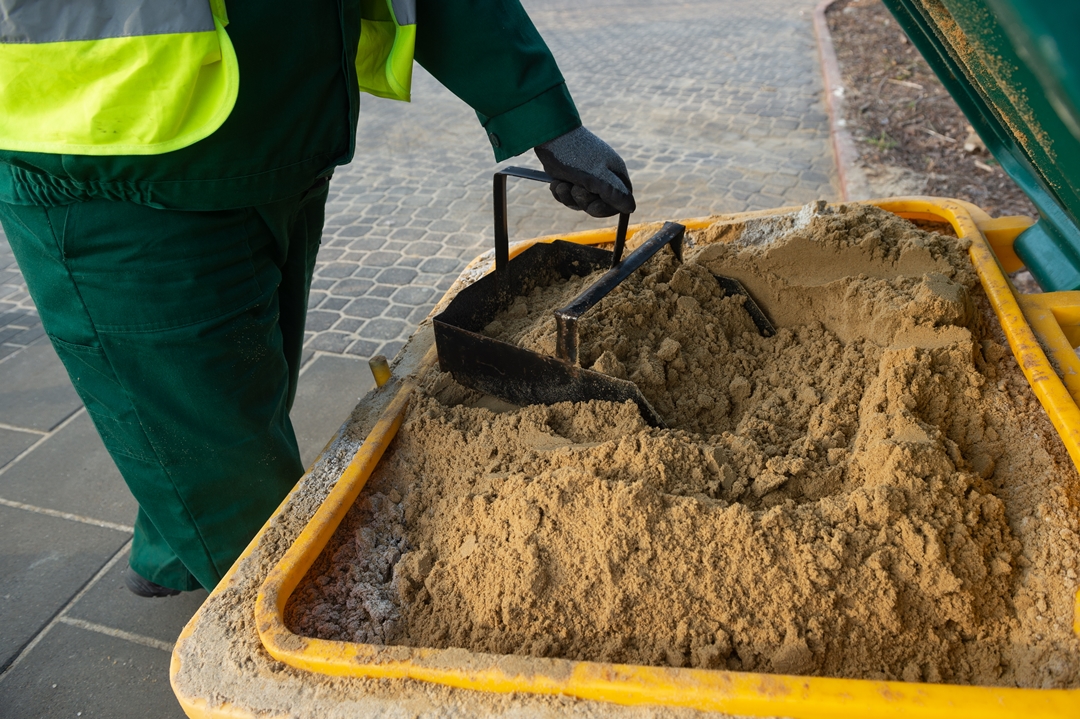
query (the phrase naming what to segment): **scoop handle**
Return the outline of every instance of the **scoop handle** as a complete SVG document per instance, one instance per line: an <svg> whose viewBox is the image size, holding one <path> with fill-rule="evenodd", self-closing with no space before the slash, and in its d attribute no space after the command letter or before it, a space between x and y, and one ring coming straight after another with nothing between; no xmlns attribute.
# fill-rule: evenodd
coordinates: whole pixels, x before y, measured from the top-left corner
<svg viewBox="0 0 1080 719"><path fill-rule="evenodd" d="M497 291L500 299L508 299L512 294L512 281L509 260L509 243L507 197L507 177L514 177L548 183L555 181L552 176L542 171L518 167L505 167L496 172L493 178L493 202L495 269ZM619 217L613 261L613 267L619 263L624 248L629 221L629 213L621 213Z"/></svg>

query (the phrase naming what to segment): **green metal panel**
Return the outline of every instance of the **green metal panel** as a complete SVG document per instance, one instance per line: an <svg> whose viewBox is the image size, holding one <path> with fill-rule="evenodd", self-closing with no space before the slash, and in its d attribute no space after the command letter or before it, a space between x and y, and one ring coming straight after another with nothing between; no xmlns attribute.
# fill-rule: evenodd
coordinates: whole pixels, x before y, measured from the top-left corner
<svg viewBox="0 0 1080 719"><path fill-rule="evenodd" d="M1073 0L883 0L936 73L1002 167L1026 193L1040 212L1039 222L1016 239L1016 252L1046 291L1080 289L1080 57L1080 3Z"/></svg>

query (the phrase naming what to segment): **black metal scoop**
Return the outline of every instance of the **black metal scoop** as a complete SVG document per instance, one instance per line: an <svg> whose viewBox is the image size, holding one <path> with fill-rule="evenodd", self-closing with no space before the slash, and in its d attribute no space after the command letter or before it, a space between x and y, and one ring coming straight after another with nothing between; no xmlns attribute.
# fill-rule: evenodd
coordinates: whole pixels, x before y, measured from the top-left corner
<svg viewBox="0 0 1080 719"><path fill-rule="evenodd" d="M463 385L518 405L605 400L620 402L634 400L646 422L663 428L664 421L633 383L579 367L577 319L662 248L669 245L680 262L685 226L670 222L623 260L622 256L630 216L620 215L614 251L558 240L548 243L537 243L510 261L506 201L506 177L511 176L547 182L553 179L541 171L509 167L494 175L495 270L461 291L433 321L440 368ZM557 356L552 357L484 336L481 332L502 311L508 308L513 298L570 276L585 276L605 267L609 268L605 274L567 306L555 312L558 327ZM761 334L769 337L776 333L768 319L737 280L717 276L725 293L744 295L746 307Z"/></svg>

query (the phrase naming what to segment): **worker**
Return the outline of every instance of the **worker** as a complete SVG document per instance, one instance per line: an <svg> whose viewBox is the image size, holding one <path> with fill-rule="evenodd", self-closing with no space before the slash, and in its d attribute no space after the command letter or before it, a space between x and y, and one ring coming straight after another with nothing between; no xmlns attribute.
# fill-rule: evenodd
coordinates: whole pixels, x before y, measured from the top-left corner
<svg viewBox="0 0 1080 719"><path fill-rule="evenodd" d="M626 165L611 148L583 127L555 60L517 0L258 0L96 0L73 4L57 0L0 0L0 219L47 333L106 446L139 505L126 583L138 596L166 596L201 587L212 589L303 473L289 412L296 390L308 294L322 231L328 183L335 168L353 161L360 91L407 100L413 58L476 111L498 162L534 148L561 203L599 217L635 209Z"/></svg>

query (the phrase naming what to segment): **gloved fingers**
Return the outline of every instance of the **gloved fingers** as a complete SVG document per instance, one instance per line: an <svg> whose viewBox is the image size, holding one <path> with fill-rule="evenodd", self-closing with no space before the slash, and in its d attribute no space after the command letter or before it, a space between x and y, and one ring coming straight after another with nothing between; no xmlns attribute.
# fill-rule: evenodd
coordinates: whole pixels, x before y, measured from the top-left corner
<svg viewBox="0 0 1080 719"><path fill-rule="evenodd" d="M572 196L578 208L584 211L591 216L596 217L607 217L618 214L618 210L612 207L598 195L583 187L575 185L571 191Z"/></svg>
<svg viewBox="0 0 1080 719"><path fill-rule="evenodd" d="M595 174L586 173L574 168L562 167L560 175L555 175L561 179L567 180L598 197L618 212L633 213L636 208L636 203L626 184L617 175L606 168L599 169ZM585 208L585 204L579 204L581 210Z"/></svg>
<svg viewBox="0 0 1080 719"><path fill-rule="evenodd" d="M609 169L605 169L596 176L587 178L591 181L585 186L618 212L633 213L636 209L636 203L632 194L632 189L628 177L622 177Z"/></svg>
<svg viewBox="0 0 1080 719"><path fill-rule="evenodd" d="M636 209L631 182L625 163L611 147L583 127L578 128L534 148L535 152L545 169L557 182L570 184L579 189L575 199L573 188L552 189L553 195L565 205L586 211L595 216L605 217L620 212L631 213ZM566 197L568 189L573 202ZM592 196L584 196L581 192L589 192Z"/></svg>
<svg viewBox="0 0 1080 719"><path fill-rule="evenodd" d="M598 198L584 208L585 212L592 217L601 218L613 216L619 214L618 210L602 200Z"/></svg>
<svg viewBox="0 0 1080 719"><path fill-rule="evenodd" d="M594 217L608 217L618 214L618 210L610 205L597 195L580 186L564 181L553 181L549 186L552 195L558 201L571 209L582 211Z"/></svg>
<svg viewBox="0 0 1080 719"><path fill-rule="evenodd" d="M585 187L576 184L572 186L571 194L578 208L583 209L599 198L599 196Z"/></svg>
<svg viewBox="0 0 1080 719"><path fill-rule="evenodd" d="M582 209L577 204L572 195L572 191L573 187L572 183L560 180L554 180L548 185L553 196L557 201L571 209L578 210Z"/></svg>
<svg viewBox="0 0 1080 719"><path fill-rule="evenodd" d="M584 210L598 199L608 207L599 214L588 212L592 216L605 217L620 213L633 213L637 206L631 193L624 191L625 185L616 175L605 169L597 177L572 168L562 167L552 168L550 164L547 171L557 178L551 185L553 196L563 204L574 209Z"/></svg>

